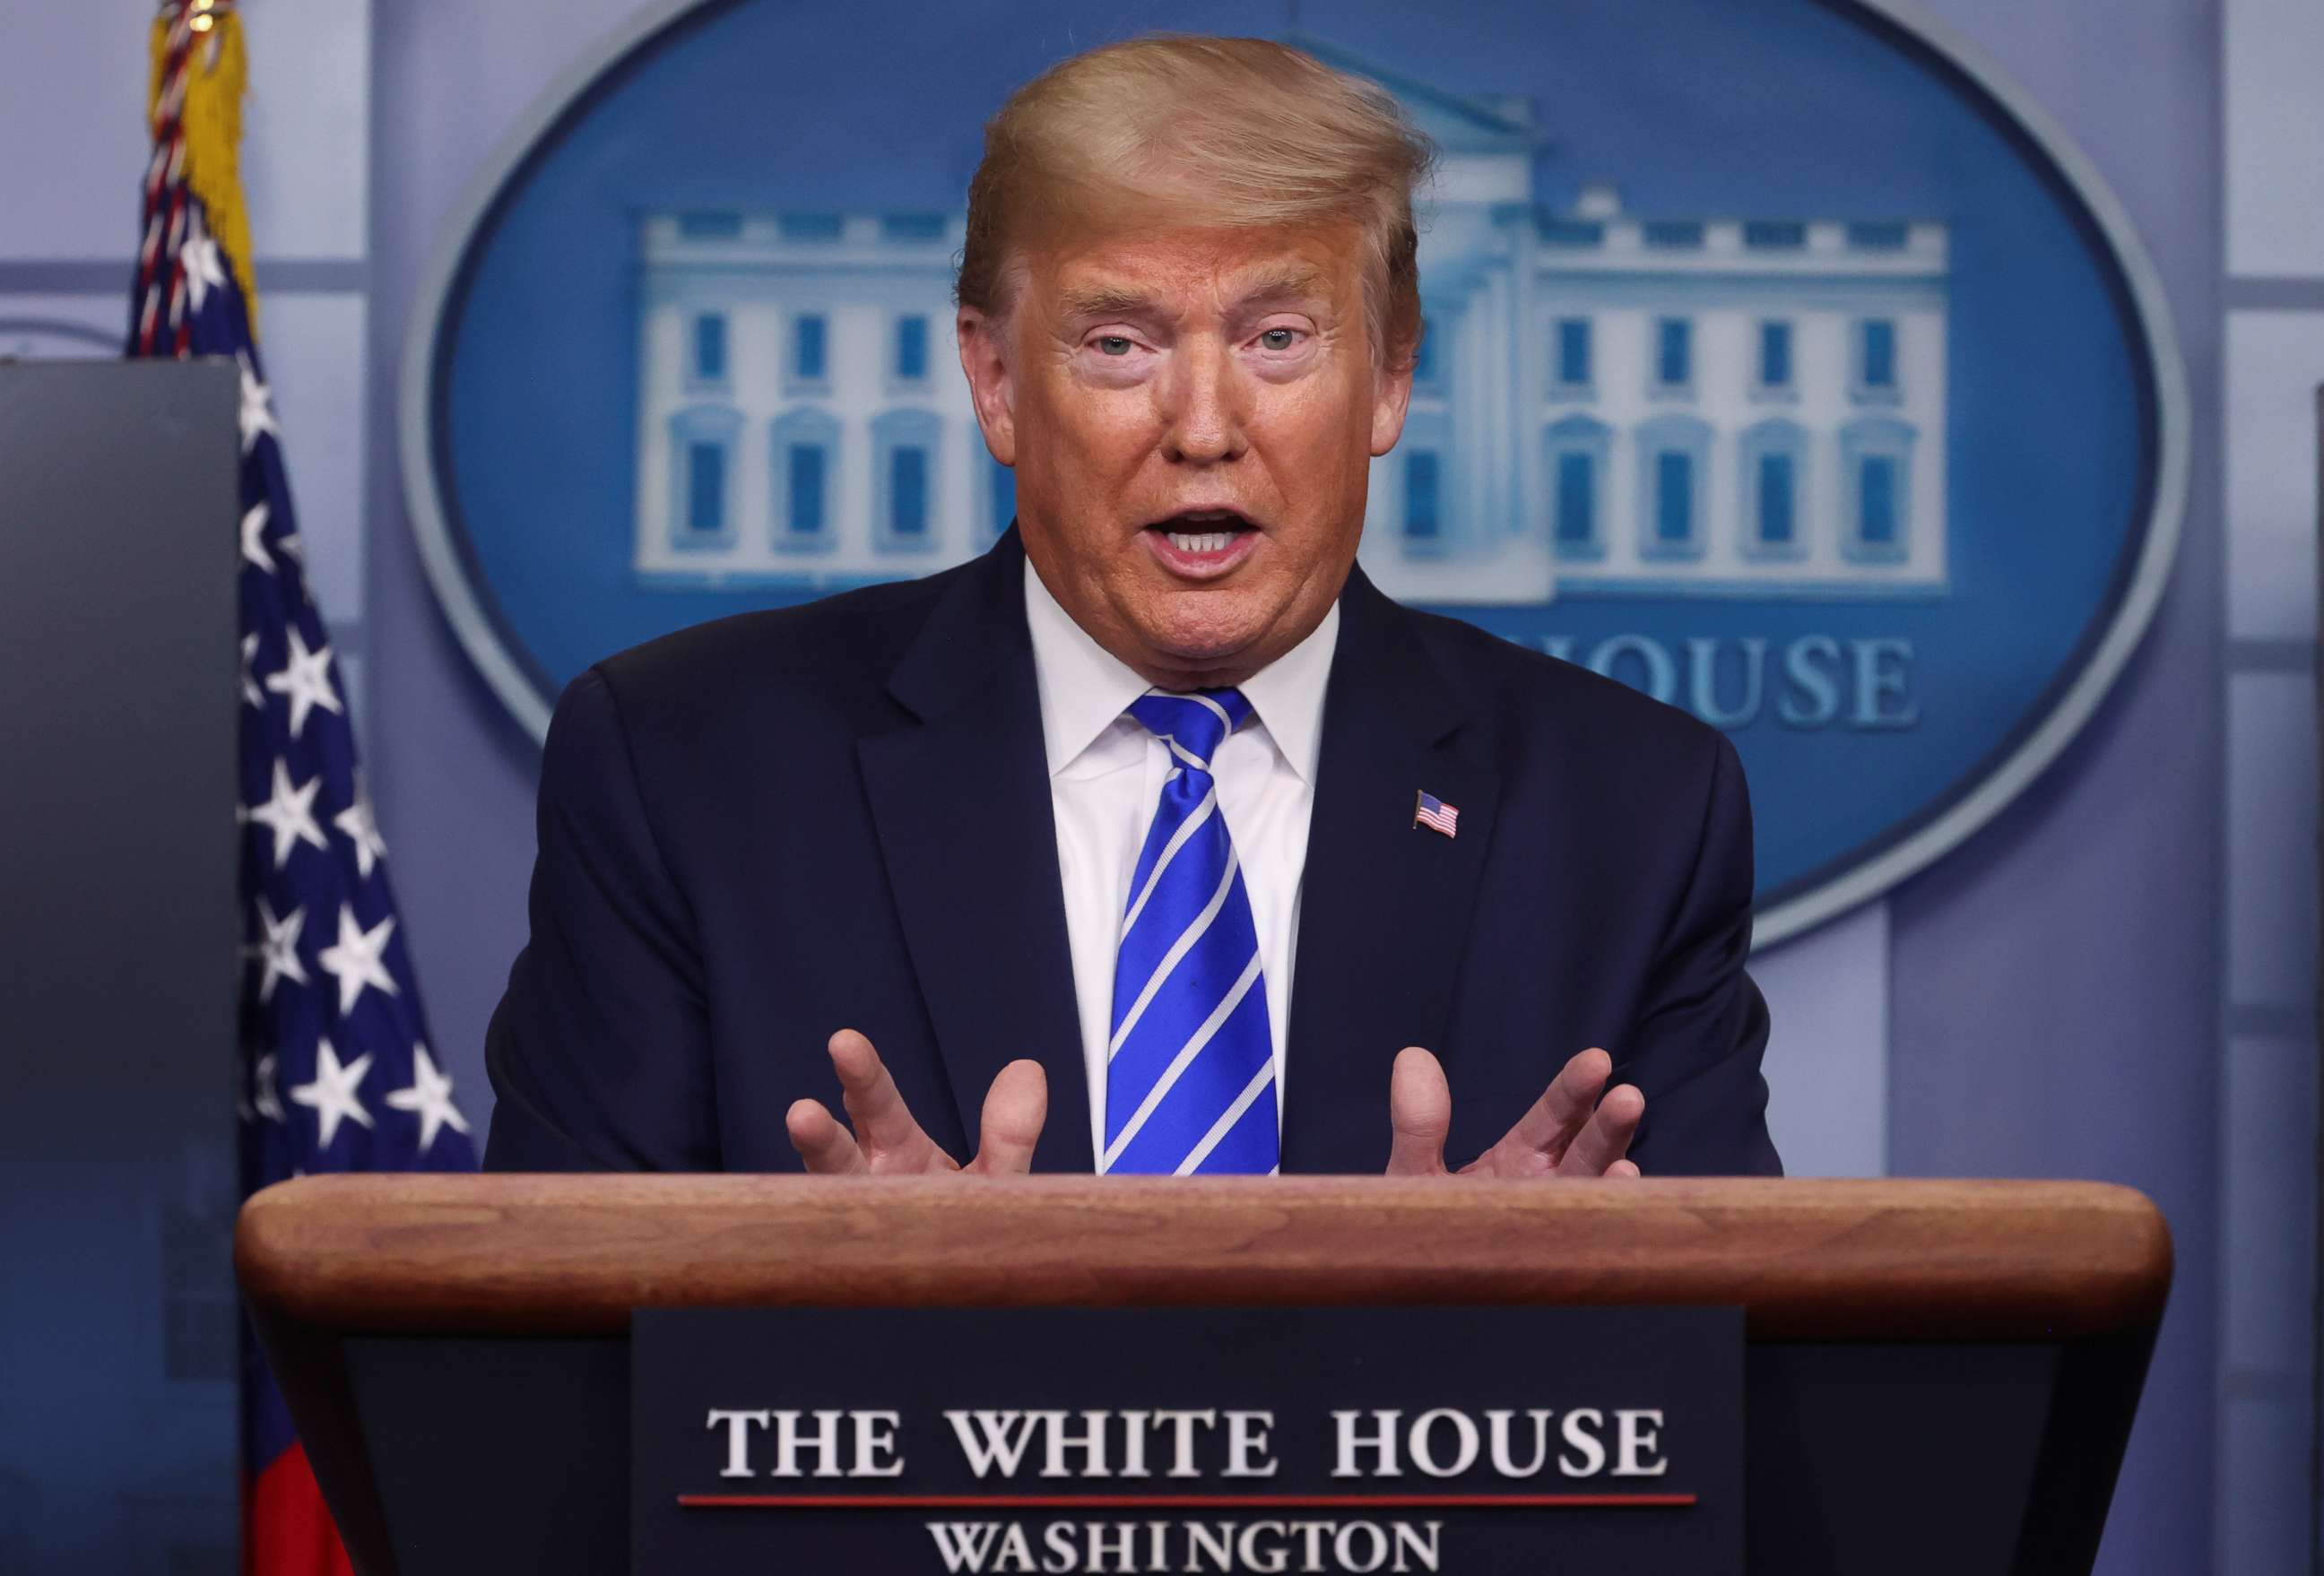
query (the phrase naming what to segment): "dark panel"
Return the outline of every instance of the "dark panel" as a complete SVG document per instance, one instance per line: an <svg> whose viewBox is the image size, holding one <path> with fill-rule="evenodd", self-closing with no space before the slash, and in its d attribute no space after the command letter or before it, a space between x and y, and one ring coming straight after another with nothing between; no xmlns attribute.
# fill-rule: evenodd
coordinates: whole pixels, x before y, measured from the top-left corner
<svg viewBox="0 0 2324 1576"><path fill-rule="evenodd" d="M2121 1344L1759 1344L1747 1348L1747 1570L1759 1576L2069 1576L2089 1569L2100 1501L2124 1444L2145 1342ZM401 1572L444 1576L540 1569L573 1576L620 1576L627 1569L629 1350L624 1339L544 1341L400 1337L348 1340L347 1359Z"/></svg>
<svg viewBox="0 0 2324 1576"><path fill-rule="evenodd" d="M629 1348L627 1339L571 1340L350 1339L346 1344L347 1366L400 1576L451 1576L539 1571L570 1576L622 1576L629 1565Z"/></svg>
<svg viewBox="0 0 2324 1576"><path fill-rule="evenodd" d="M227 1248L235 1194L235 799L237 376L231 364L0 364L0 734L8 753L0 794L0 1028L10 1094L0 1105L0 1250L13 1279L0 1315L0 1570L97 1570L137 1573L231 1568L235 1535L234 1391L235 1323Z"/></svg>
<svg viewBox="0 0 2324 1576"><path fill-rule="evenodd" d="M2043 1346L1800 1345L1753 1347L1747 1357L1747 1474L1748 1569L1773 1576L2006 1576L2014 1565L2059 1359L2058 1348Z"/></svg>

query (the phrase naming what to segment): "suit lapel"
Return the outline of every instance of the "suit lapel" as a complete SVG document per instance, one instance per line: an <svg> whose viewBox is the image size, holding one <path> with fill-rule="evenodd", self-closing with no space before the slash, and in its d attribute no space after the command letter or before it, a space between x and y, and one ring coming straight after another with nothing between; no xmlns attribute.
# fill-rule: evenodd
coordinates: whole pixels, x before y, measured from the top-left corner
<svg viewBox="0 0 2324 1576"><path fill-rule="evenodd" d="M1445 1055L1444 1035L1499 795L1497 775L1458 750L1467 709L1419 641L1413 616L1385 598L1355 569L1342 597L1342 629L1329 682L1302 896L1286 1078L1285 1171L1376 1173L1387 1158L1388 1074L1397 1051L1411 1044ZM1425 790L1459 810L1455 837L1414 825L1416 793Z"/></svg>
<svg viewBox="0 0 2324 1576"><path fill-rule="evenodd" d="M983 1099L992 1079L1008 1062L1029 1055L1047 1070L1050 1105L1034 1168L1058 1171L1093 1169L1088 1094L1076 1010L1036 677L1023 610L1022 552L1013 530L953 585L891 676L890 692L918 721L860 741L857 746L888 875L959 1116L966 1150L973 1151Z"/></svg>

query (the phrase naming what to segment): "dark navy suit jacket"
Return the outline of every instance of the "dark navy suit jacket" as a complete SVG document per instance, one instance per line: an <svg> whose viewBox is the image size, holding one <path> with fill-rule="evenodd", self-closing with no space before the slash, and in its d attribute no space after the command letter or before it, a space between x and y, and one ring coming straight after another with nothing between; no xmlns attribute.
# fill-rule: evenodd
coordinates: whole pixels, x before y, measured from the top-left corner
<svg viewBox="0 0 2324 1576"><path fill-rule="evenodd" d="M839 1103L825 1042L841 1026L867 1033L931 1138L965 1160L988 1084L1009 1060L1030 1055L1047 1067L1052 1102L1036 1169L1091 1169L1090 1117L1018 539L1013 530L984 558L941 575L692 628L605 660L573 681L556 709L543 765L530 935L489 1031L488 1064L498 1098L485 1163L495 1169L796 1170L783 1114L802 1095ZM1299 921L1281 1150L1284 1171L1373 1173L1387 1160L1389 1064L1406 1044L1440 1056L1455 1101L1447 1161L1457 1167L1501 1136L1576 1051L1603 1045L1647 1102L1633 1156L1647 1174L1771 1174L1780 1167L1764 1122L1766 1007L1746 972L1753 875L1748 801L1736 753L1720 733L1625 687L1457 622L1403 609L1352 573L1327 690ZM1418 790L1459 808L1457 838L1413 825Z"/></svg>

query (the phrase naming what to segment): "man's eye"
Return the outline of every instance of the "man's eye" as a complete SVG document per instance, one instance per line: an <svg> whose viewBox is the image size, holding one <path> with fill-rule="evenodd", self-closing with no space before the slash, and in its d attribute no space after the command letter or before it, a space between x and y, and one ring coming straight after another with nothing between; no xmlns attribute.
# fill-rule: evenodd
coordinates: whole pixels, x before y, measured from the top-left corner
<svg viewBox="0 0 2324 1576"><path fill-rule="evenodd" d="M1104 336L1098 338L1095 342L1102 354L1110 356L1123 356L1130 352L1132 343L1126 336Z"/></svg>
<svg viewBox="0 0 2324 1576"><path fill-rule="evenodd" d="M1278 327L1264 331L1259 337L1262 344L1270 350L1281 351L1293 348L1298 330L1286 327Z"/></svg>

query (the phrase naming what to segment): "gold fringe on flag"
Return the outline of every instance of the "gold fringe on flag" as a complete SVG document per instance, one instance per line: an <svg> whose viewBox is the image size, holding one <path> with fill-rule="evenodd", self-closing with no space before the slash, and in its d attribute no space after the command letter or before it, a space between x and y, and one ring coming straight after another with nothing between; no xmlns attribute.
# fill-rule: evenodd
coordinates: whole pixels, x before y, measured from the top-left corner
<svg viewBox="0 0 2324 1576"><path fill-rule="evenodd" d="M183 17L196 35L185 69L182 116L186 178L206 209L209 231L229 259L243 294L254 340L257 336L257 304L248 223L237 162L247 68L240 22L231 0L164 0L152 27L148 106L149 130L160 125L171 32Z"/></svg>

